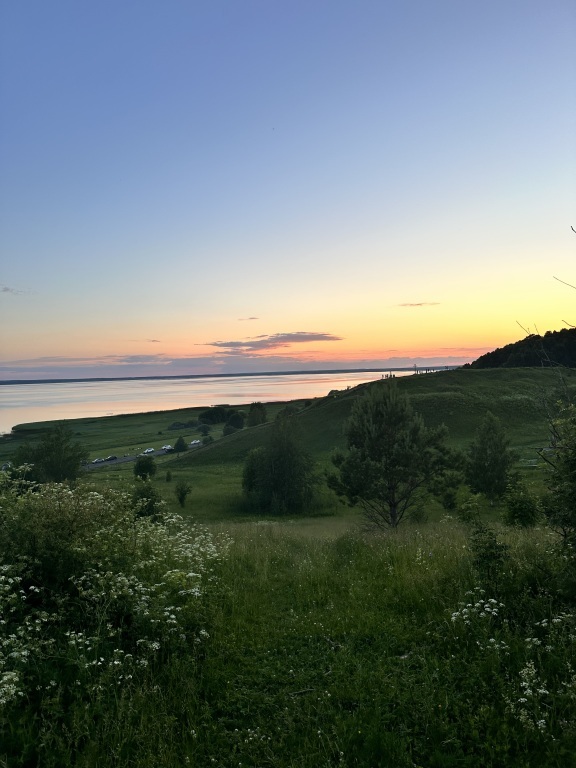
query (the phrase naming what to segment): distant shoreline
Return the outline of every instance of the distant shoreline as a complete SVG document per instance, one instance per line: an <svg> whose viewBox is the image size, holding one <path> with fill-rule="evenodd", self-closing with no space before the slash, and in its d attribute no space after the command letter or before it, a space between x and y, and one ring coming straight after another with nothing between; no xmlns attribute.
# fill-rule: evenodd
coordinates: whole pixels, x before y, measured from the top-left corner
<svg viewBox="0 0 576 768"><path fill-rule="evenodd" d="M247 372L241 373L184 374L184 375L106 377L38 379L20 379L0 380L0 386L7 385L21 385L100 382L129 381L159 380L195 379L218 378L232 378L268 376L314 375L348 373L374 373L415 371L431 371L452 370L462 367L457 365L423 366L413 366L402 367L352 368L280 371Z"/></svg>

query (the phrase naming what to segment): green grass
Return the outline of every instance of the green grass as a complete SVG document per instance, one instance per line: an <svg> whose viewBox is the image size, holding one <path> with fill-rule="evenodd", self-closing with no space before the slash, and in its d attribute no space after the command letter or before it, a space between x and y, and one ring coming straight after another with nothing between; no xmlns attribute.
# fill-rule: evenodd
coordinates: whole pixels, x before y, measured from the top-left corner
<svg viewBox="0 0 576 768"><path fill-rule="evenodd" d="M430 525L409 525L392 536L314 535L288 523L221 526L220 530L233 532L233 544L218 568L201 620L209 633L201 654L178 650L126 686L110 685L79 703L74 696L67 708L65 686L35 695L43 702L38 719L3 720L12 735L4 744L5 765L41 764L45 766L174 768L185 765L204 767L336 768L452 768L571 768L576 744L575 611L558 597L556 586L563 562L551 549L548 531L495 530L509 549L502 563L492 563L488 582L485 568L476 569L468 528L449 519ZM5 750L20 737L29 747L11 755ZM20 731L25 722L30 736Z"/></svg>

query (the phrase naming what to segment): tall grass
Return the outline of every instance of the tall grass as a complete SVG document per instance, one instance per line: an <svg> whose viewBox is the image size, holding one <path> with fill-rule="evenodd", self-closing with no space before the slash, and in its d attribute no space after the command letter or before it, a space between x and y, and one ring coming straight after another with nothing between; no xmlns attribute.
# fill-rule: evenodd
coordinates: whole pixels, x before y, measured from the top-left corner
<svg viewBox="0 0 576 768"><path fill-rule="evenodd" d="M336 538L308 536L290 525L249 523L233 526L234 539L225 553L219 532L187 528L176 518L157 523L131 517L122 494L56 487L38 494L4 495L0 505L3 538L1 583L0 666L0 765L118 768L195 766L301 768L337 766L404 768L573 766L576 743L576 619L572 597L559 589L570 556L561 554L548 530L471 529L451 519L405 527L389 535L366 537L353 532Z"/></svg>
<svg viewBox="0 0 576 768"><path fill-rule="evenodd" d="M467 530L448 522L424 530L406 530L394 536L368 539L346 536L331 542L314 541L261 526L248 527L234 544L222 575L224 588L214 618L213 640L203 672L204 721L196 742L197 765L345 766L532 766L573 765L575 686L573 666L574 614L564 606L556 605L539 569L547 563L546 579L557 565L545 532L508 534L509 549L494 597L476 565L487 553L471 552Z"/></svg>

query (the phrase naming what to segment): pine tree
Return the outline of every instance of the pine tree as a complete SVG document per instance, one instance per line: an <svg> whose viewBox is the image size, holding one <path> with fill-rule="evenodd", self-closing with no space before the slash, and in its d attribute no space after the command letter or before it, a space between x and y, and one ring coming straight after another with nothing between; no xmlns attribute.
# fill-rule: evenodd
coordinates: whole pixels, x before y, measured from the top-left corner
<svg viewBox="0 0 576 768"><path fill-rule="evenodd" d="M492 503L498 499L503 497L513 478L512 469L516 456L510 449L509 441L499 419L488 411L476 433L473 443L468 447L466 466L466 479L468 484L473 491L485 495Z"/></svg>
<svg viewBox="0 0 576 768"><path fill-rule="evenodd" d="M355 402L345 428L348 450L348 454L337 453L332 457L339 474L328 475L329 486L352 504L359 504L370 527L383 528L396 528L402 520L420 506L428 486L445 470L448 454L444 441L447 433L445 427L434 429L426 428L420 415L414 412L406 395L400 393L394 379L372 387L365 396Z"/></svg>

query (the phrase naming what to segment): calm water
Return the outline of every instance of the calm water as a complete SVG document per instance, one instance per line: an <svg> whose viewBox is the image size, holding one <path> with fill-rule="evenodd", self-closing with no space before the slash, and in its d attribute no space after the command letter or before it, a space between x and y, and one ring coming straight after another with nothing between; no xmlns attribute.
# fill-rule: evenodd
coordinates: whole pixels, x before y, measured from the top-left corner
<svg viewBox="0 0 576 768"><path fill-rule="evenodd" d="M282 375L189 379L89 382L0 385L0 433L9 432L15 425L24 423L167 410L224 403L232 405L247 404L255 401L270 402L325 396L333 389L342 389L381 378L382 373L337 373ZM396 372L397 377L409 372Z"/></svg>

